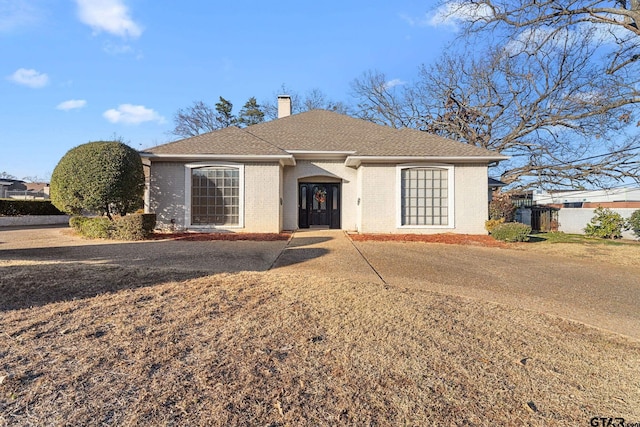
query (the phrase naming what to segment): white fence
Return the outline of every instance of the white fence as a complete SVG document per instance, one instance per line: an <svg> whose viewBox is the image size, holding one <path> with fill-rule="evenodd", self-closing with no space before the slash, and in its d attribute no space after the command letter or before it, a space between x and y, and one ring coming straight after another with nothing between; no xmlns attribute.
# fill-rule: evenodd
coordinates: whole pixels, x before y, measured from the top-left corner
<svg viewBox="0 0 640 427"><path fill-rule="evenodd" d="M49 194L42 191L38 192L31 191L17 190L11 190L10 192L8 189L3 197L10 198L25 200L43 199L49 199Z"/></svg>
<svg viewBox="0 0 640 427"><path fill-rule="evenodd" d="M575 234L584 234L584 229L594 216L594 209L584 208L561 208L558 213L559 231ZM630 217L633 212L637 210L636 208L611 208L611 210L620 214L625 219ZM624 238L632 239L636 238L631 231L626 231L622 233Z"/></svg>
<svg viewBox="0 0 640 427"><path fill-rule="evenodd" d="M24 216L10 216L0 217L0 227L32 226L41 225L62 225L67 224L68 226L70 216L66 215L26 215Z"/></svg>

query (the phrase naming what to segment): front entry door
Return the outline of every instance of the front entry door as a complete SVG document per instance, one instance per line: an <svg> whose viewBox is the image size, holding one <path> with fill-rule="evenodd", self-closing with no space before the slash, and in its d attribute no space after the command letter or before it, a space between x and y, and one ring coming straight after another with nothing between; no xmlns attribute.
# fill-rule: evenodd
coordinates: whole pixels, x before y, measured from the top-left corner
<svg viewBox="0 0 640 427"><path fill-rule="evenodd" d="M309 228L314 226L340 229L340 183L300 183L298 196L299 206L299 228Z"/></svg>

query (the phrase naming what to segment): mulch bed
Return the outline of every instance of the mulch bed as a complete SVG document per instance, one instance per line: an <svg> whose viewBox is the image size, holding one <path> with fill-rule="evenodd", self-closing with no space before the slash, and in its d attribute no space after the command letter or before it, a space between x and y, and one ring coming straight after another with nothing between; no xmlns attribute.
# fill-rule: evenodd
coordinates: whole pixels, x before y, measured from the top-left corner
<svg viewBox="0 0 640 427"><path fill-rule="evenodd" d="M424 235L420 234L362 234L350 233L349 236L353 241L385 241L408 242L442 243L446 244L469 245L492 247L509 247L506 243L498 241L487 235L477 235L448 233ZM291 239L291 233L231 233L215 232L211 233L177 232L172 233L155 233L150 239L155 240L209 241L281 241Z"/></svg>
<svg viewBox="0 0 640 427"><path fill-rule="evenodd" d="M385 241L408 242L442 243L446 244L469 245L492 247L509 247L506 243L496 240L488 235L478 235L462 234L445 233L441 234L352 234L348 236L354 241Z"/></svg>
<svg viewBox="0 0 640 427"><path fill-rule="evenodd" d="M164 240L201 241L217 241L221 240L228 241L237 241L241 240L248 241L280 241L287 240L291 237L291 233L224 233L220 232L206 233L176 232L174 233L156 233L149 239L156 240Z"/></svg>

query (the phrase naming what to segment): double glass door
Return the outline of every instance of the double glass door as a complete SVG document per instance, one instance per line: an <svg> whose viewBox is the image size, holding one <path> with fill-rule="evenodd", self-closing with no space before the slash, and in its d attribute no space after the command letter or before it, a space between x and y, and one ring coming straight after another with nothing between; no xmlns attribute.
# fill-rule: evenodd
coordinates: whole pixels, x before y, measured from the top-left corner
<svg viewBox="0 0 640 427"><path fill-rule="evenodd" d="M298 196L299 206L299 228L324 227L340 229L340 183L300 183Z"/></svg>

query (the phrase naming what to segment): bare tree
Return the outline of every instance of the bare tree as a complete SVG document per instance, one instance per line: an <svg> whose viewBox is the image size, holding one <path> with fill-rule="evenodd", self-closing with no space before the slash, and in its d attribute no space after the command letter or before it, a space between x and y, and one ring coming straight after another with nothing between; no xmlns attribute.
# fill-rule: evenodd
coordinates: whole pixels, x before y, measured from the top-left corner
<svg viewBox="0 0 640 427"><path fill-rule="evenodd" d="M175 128L170 133L178 137L187 138L238 124L238 120L232 112L234 106L231 102L220 96L218 101L213 108L202 101L195 101L192 106L187 108L178 110L174 117Z"/></svg>
<svg viewBox="0 0 640 427"><path fill-rule="evenodd" d="M489 32L493 33L497 30L501 33L511 37L518 37L529 34L536 34L544 39L543 43L553 43L556 36L569 30L576 31L596 32L609 50L608 61L603 63L608 72L613 73L640 60L639 44L640 40L640 0L477 0L463 1L457 0L448 0L441 2L439 13L443 18L454 20L463 25L467 34L472 33Z"/></svg>
<svg viewBox="0 0 640 427"><path fill-rule="evenodd" d="M5 171L1 171L3 172L0 172L0 179L6 179L15 180L18 178L15 176L10 174Z"/></svg>
<svg viewBox="0 0 640 427"><path fill-rule="evenodd" d="M414 110L419 107L420 102L414 99L414 90L418 90L418 86L410 91L402 86L391 84L384 73L376 71L367 71L359 79L355 79L352 83L352 95L357 99L356 114L360 118L396 128L402 128L407 127L412 128L419 127L417 123L421 120L421 113Z"/></svg>
<svg viewBox="0 0 640 427"><path fill-rule="evenodd" d="M327 96L323 91L317 88L312 89L302 95L296 91L289 89L283 84L279 90L268 100L261 103L266 117L270 120L278 118L278 109L276 100L278 95L285 94L291 96L292 113L294 114L317 109L323 109L337 112L343 114L350 114L350 107L343 102L331 100Z"/></svg>
<svg viewBox="0 0 640 427"><path fill-rule="evenodd" d="M29 183L41 183L46 182L48 181L44 178L37 176L26 176L21 179L21 180L26 182Z"/></svg>
<svg viewBox="0 0 640 427"><path fill-rule="evenodd" d="M193 105L184 109L179 109L174 117L175 128L171 133L176 136L185 138L194 136L215 130L219 128L216 119L217 115L215 110L202 101L195 101Z"/></svg>
<svg viewBox="0 0 640 427"><path fill-rule="evenodd" d="M467 143L498 151L512 157L511 161L501 163L498 170L503 181L522 187L537 185L559 187L610 186L614 181L630 178L638 180L640 139L625 134L635 123L634 114L640 101L640 71L637 63L631 62L622 67L612 67L611 43L598 28L587 24L528 28L517 32L485 34L481 30L496 29L505 12L492 1L450 1L446 10L449 15L466 19L468 33L432 66L423 66L416 82L391 87L383 73L368 73L353 83L354 94L359 99L359 114L365 118L397 127L411 127L429 131ZM543 8L552 8L559 4L586 3L575 1L536 1ZM501 7L534 2L506 2L500 2ZM483 35L480 43L474 43Z"/></svg>

